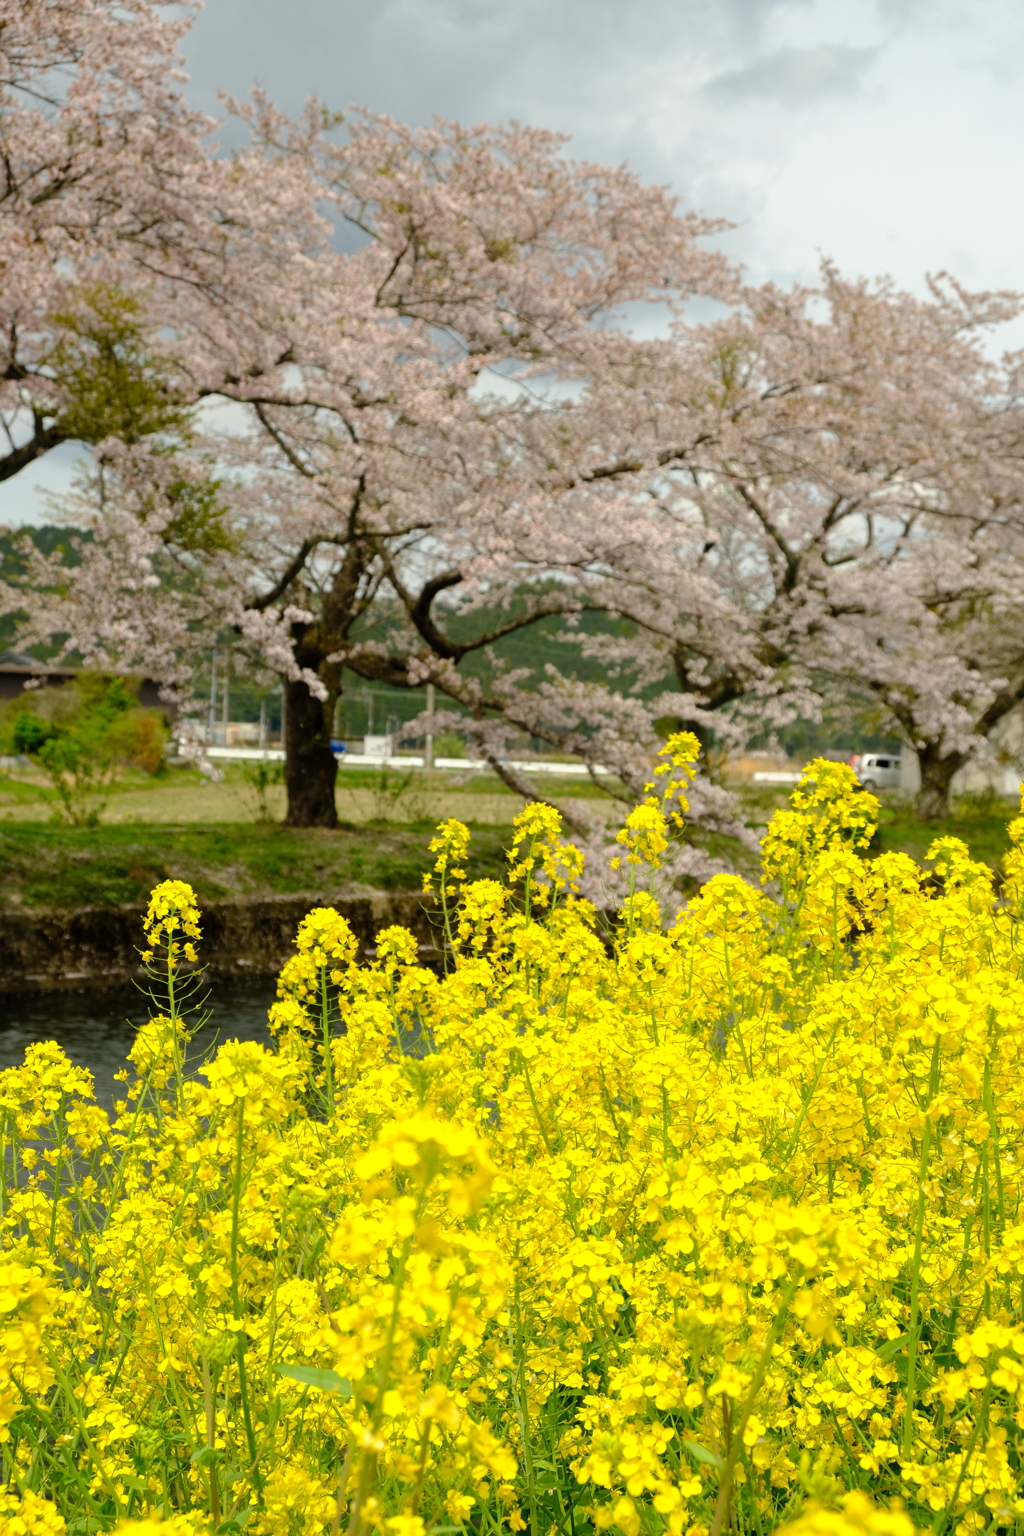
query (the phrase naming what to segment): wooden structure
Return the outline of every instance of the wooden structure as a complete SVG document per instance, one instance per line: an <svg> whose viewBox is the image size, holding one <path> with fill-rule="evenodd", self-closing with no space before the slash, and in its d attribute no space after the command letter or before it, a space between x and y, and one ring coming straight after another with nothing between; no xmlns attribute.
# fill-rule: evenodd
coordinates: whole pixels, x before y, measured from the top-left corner
<svg viewBox="0 0 1024 1536"><path fill-rule="evenodd" d="M83 669L42 663L27 655L14 652L0 653L0 705L22 694L27 682L38 679L40 686L62 685L74 679ZM158 684L151 679L141 679L125 674L111 674L124 676L137 695L139 705L145 708L156 708L173 717L175 710L160 698Z"/></svg>

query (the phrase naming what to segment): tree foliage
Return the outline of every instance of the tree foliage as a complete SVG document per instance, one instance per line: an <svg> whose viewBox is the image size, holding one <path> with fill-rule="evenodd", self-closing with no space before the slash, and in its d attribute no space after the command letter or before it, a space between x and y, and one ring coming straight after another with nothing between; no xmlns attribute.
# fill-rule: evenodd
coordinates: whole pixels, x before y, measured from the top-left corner
<svg viewBox="0 0 1024 1536"><path fill-rule="evenodd" d="M126 767L154 775L162 770L169 732L161 711L139 708L134 694L123 679L84 674L63 686L27 691L7 705L0 722L0 747L25 756L47 776L56 798L57 815L74 825L96 825L103 808L94 797Z"/></svg>

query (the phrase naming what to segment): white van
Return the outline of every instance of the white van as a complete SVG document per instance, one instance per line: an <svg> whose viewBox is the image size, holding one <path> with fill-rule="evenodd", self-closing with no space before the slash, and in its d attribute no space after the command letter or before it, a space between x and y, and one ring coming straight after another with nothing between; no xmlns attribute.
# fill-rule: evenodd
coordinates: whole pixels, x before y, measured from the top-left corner
<svg viewBox="0 0 1024 1536"><path fill-rule="evenodd" d="M890 754L869 752L855 757L851 764L862 787L871 792L879 789L899 788L901 781L901 758Z"/></svg>

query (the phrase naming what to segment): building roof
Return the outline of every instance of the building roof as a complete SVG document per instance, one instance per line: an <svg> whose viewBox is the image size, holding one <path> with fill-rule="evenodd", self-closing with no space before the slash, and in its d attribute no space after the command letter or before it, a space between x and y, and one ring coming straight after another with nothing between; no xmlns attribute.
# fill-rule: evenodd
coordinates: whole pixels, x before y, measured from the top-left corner
<svg viewBox="0 0 1024 1536"><path fill-rule="evenodd" d="M73 667L55 665L42 661L27 654L8 651L0 655L0 672L9 673L30 673L41 676L68 677L77 675L82 669Z"/></svg>

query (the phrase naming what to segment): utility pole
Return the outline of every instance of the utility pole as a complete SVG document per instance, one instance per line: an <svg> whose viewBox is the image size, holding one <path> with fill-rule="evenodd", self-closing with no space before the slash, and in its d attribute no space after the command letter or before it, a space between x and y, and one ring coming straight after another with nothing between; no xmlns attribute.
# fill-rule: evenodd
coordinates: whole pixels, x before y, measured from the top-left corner
<svg viewBox="0 0 1024 1536"><path fill-rule="evenodd" d="M213 647L212 654L210 696L207 735L207 745L213 745L216 720L217 690L217 661L218 655L217 648Z"/></svg>
<svg viewBox="0 0 1024 1536"><path fill-rule="evenodd" d="M259 745L261 752L266 753L267 749L267 703L266 698L261 700L260 711L259 740Z"/></svg>
<svg viewBox="0 0 1024 1536"><path fill-rule="evenodd" d="M434 745L433 718L435 707L435 688L433 683L427 683L427 703L428 725L425 739L424 768L431 771L434 766Z"/></svg>
<svg viewBox="0 0 1024 1536"><path fill-rule="evenodd" d="M230 649L225 648L224 657L224 674L222 700L222 722L224 737L223 745L227 746L227 728L229 721L229 689L230 667Z"/></svg>

